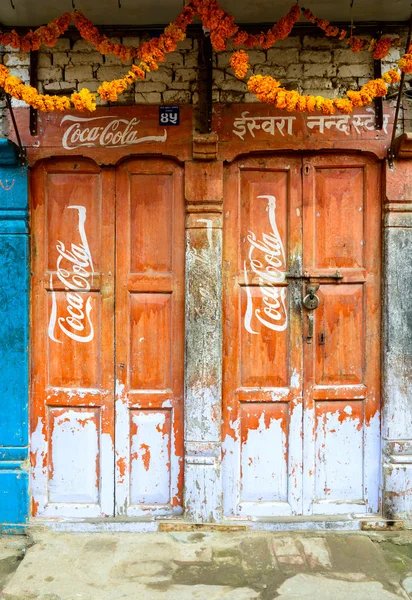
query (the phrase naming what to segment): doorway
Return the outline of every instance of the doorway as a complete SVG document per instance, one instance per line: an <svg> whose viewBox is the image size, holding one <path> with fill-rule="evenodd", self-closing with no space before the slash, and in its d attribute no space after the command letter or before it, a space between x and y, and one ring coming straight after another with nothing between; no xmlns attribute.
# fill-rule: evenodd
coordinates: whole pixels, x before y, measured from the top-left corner
<svg viewBox="0 0 412 600"><path fill-rule="evenodd" d="M45 517L148 516L182 513L183 459L184 278L184 204L182 167L166 159L129 159L116 168L101 168L92 161L81 158L57 158L38 164L33 171L31 181L32 217L32 392L31 396L32 464L32 515Z"/></svg>
<svg viewBox="0 0 412 600"><path fill-rule="evenodd" d="M293 515L326 515L361 514L378 511L380 471L380 264L381 247L380 165L365 156L329 154L242 158L227 168L225 184L223 270L223 464L224 514L229 517L271 517Z"/></svg>

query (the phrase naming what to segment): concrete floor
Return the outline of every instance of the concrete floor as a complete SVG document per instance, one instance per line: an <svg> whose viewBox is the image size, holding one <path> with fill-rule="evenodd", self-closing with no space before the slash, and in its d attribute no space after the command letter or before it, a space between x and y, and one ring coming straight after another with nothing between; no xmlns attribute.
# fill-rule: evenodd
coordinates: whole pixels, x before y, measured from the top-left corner
<svg viewBox="0 0 412 600"><path fill-rule="evenodd" d="M303 532L296 533L234 532L115 533L71 534L43 531L36 534L31 548L27 538L8 536L0 538L0 588L3 600L146 600L245 600L278 598L282 600L312 599L321 600L389 600L412 598L412 532L375 533Z"/></svg>

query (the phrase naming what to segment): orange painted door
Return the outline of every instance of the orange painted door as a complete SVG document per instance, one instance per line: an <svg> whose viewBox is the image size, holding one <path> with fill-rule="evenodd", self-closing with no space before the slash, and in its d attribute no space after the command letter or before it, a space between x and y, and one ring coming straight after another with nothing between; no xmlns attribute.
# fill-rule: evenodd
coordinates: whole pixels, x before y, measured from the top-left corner
<svg viewBox="0 0 412 600"><path fill-rule="evenodd" d="M275 158L247 158L233 164L227 169L225 200L224 246L223 477L225 515L237 517L263 517L299 514L338 514L376 512L379 505L379 338L380 174L378 165L365 157L339 156L304 157L297 155ZM319 300L318 308L306 308L303 301L310 287Z"/></svg>
<svg viewBox="0 0 412 600"><path fill-rule="evenodd" d="M183 456L184 330L184 215L183 170L173 162L140 159L125 162L117 171L117 221L116 238L117 260L116 303L116 504L118 513L130 516L176 514L182 512Z"/></svg>
<svg viewBox="0 0 412 600"><path fill-rule="evenodd" d="M33 515L45 517L92 517L119 514L136 516L180 512L182 503L184 284L184 204L181 168L172 162L159 160L131 160L116 169L101 169L91 161L83 159L53 159L34 168L31 185L32 209L32 394L31 398Z"/></svg>
<svg viewBox="0 0 412 600"><path fill-rule="evenodd" d="M313 311L314 327L312 343L305 343L304 428L304 463L305 467L304 512L316 514L339 514L377 512L379 505L380 455L380 303L381 210L380 179L380 165L368 158L359 156L318 156L304 158L303 169L304 213L303 267L318 284L319 307ZM305 334L307 332L309 313L305 312Z"/></svg>
<svg viewBox="0 0 412 600"><path fill-rule="evenodd" d="M93 517L113 514L114 500L113 491L114 469L114 408L113 399L114 377L114 245L113 228L114 206L114 172L102 170L90 161L82 159L56 159L37 165L31 177L32 261L33 266L31 348L32 365L31 400L32 515L46 517Z"/></svg>
<svg viewBox="0 0 412 600"><path fill-rule="evenodd" d="M230 516L273 516L299 513L301 509L302 467L302 398L303 350L300 280L289 281L286 277L287 271L300 270L302 255L302 213L301 158L250 158L234 164L228 168L224 200L223 299L224 346L223 363L223 455L224 513Z"/></svg>

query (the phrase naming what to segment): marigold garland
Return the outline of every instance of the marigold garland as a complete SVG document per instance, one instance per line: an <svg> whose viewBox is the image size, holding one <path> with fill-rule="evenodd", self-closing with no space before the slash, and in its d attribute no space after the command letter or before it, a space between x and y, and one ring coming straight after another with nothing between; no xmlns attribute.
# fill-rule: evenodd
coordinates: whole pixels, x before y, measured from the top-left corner
<svg viewBox="0 0 412 600"><path fill-rule="evenodd" d="M302 13L305 18L325 32L326 36L338 37L341 41L345 39L350 48L354 52L359 52L363 50L374 51L373 57L376 61L386 57L392 47L397 47L400 43L399 38L382 38L378 41L374 39L370 40L362 39L356 36L351 35L347 37L349 33L347 30L331 25L329 21L319 18L309 9L302 8Z"/></svg>
<svg viewBox="0 0 412 600"><path fill-rule="evenodd" d="M217 0L190 0L176 20L168 26L160 36L143 43L137 48L113 42L106 36L99 33L98 29L81 12L65 13L59 18L21 37L14 31L0 35L0 43L27 51L36 50L43 44L52 47L73 21L81 36L96 48L100 53L114 55L124 61L140 59L139 64L133 65L123 78L102 83L97 92L103 100L114 101L137 79L143 79L148 71L158 69L158 63L164 61L166 53L175 50L179 42L185 38L187 27L197 13L203 25L209 30L212 46L217 51L226 49L226 44L230 39L235 46L244 45L249 48L256 47L268 48L289 35L295 23L299 20L301 11L306 19L315 24L329 36L345 39L352 50L357 52L366 48L374 52L374 59L384 58L392 47L399 43L398 39L385 38L369 41L353 36L347 37L347 31L331 25L329 21L317 18L309 9L301 9L297 3L267 32L254 35L241 30L234 22L234 17L222 9ZM280 83L270 76L253 75L248 82L248 89L262 101L275 104L278 108L311 112L319 110L326 114L332 114L337 110L348 114L354 107L365 106L378 96L384 96L387 92L387 84L394 83L401 78L395 69L384 74L381 79L372 80L358 91L348 91L347 98L328 99L321 96L308 96L280 87ZM85 89L63 97L40 94L35 88L25 85L17 77L13 77L5 66L0 65L0 86L8 93L34 107L44 111L71 109L72 105L77 110L96 110L95 95ZM237 78L244 79L250 67L247 54L243 49L233 53L230 62ZM412 45L397 63L404 73L412 73Z"/></svg>
<svg viewBox="0 0 412 600"><path fill-rule="evenodd" d="M344 98L328 99L321 96L301 95L296 91L289 91L284 88L280 87L280 82L270 76L254 75L248 80L248 87L249 91L256 95L259 100L266 103L274 104L277 108L284 109L288 111L310 112L319 111L326 115L330 115L334 114L336 109L343 113L348 114L356 107L360 107L365 106L371 103L375 97L385 96L387 92L387 83L394 83L400 80L398 72L394 70L390 70L384 74L381 78L373 80L362 86L361 91L347 91L348 98Z"/></svg>

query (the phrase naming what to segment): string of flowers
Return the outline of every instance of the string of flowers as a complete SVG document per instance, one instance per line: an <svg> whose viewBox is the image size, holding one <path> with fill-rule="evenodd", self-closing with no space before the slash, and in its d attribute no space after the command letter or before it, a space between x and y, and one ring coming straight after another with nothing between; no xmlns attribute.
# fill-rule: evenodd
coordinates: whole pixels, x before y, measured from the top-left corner
<svg viewBox="0 0 412 600"><path fill-rule="evenodd" d="M21 37L14 31L0 35L0 43L27 51L38 49L43 43L51 47L56 43L57 38L65 32L72 20L82 37L95 47L100 53L114 55L123 60L141 60L138 64L132 66L124 78L102 83L97 92L103 100L115 101L121 93L137 79L143 79L148 71L159 69L158 63L164 61L166 53L175 50L179 42L185 38L187 27L197 13L205 29L209 29L212 46L217 51L225 49L229 41L235 46L244 45L249 48L258 46L266 49L288 36L302 13L297 3L267 32L254 35L241 30L234 22L234 17L222 9L217 0L190 0L176 20L168 26L160 36L143 43L137 48L113 42L99 31L81 12L65 13L59 18ZM360 91L348 91L347 97L330 100L321 96L307 96L281 87L280 82L269 76L253 75L248 82L248 89L262 101L275 104L278 108L303 111L321 110L325 114L332 114L336 109L347 114L355 107L368 105L375 97L387 95L387 85L400 80L396 70L391 70L380 78L372 81L362 87ZM96 110L96 95L85 89L68 96L53 96L39 93L35 88L26 85L19 79L11 75L6 66L0 64L0 85L7 93L42 111L63 110L73 107L77 110ZM346 40L351 49L356 52L367 47L374 50L374 58L385 57L396 41L386 38L372 42L351 36ZM329 21L319 19L308 9L302 9L303 15L323 30L327 35L346 39L347 31L331 25ZM236 76L241 79L245 78L250 67L247 53L243 49L233 52L230 62ZM412 73L412 45L397 63L402 72Z"/></svg>
<svg viewBox="0 0 412 600"><path fill-rule="evenodd" d="M72 14L68 13L64 13L61 17L53 20L47 25L39 27L34 31L30 31L26 34L21 36L14 30L4 33L0 33L0 44L27 52L34 50L38 50L43 44L49 47L54 47L58 38L66 32L72 20Z"/></svg>
<svg viewBox="0 0 412 600"><path fill-rule="evenodd" d="M360 38L349 34L347 30L331 25L330 21L322 19L313 14L311 10L309 9L302 8L302 13L305 18L312 23L325 32L326 36L331 37L337 37L341 41L345 39L350 48L354 52L359 52L363 50L373 51L373 59L378 60L386 57L392 47L397 47L400 42L399 38L390 38L388 37L382 38L378 41L375 39L369 40Z"/></svg>
<svg viewBox="0 0 412 600"><path fill-rule="evenodd" d="M255 75L251 76L248 82L248 88L250 92L256 95L259 100L266 103L273 104L280 109L285 109L288 111L310 112L319 111L326 115L334 114L336 109L345 114L352 112L353 108L365 106L371 103L375 97L381 97L386 95L387 91L387 84L395 83L400 80L399 73L395 70L390 70L382 75L382 78L373 80L364 85L359 91L347 91L347 98L341 98L329 99L321 96L303 95L296 91L289 91L284 88L280 87L280 82L269 76Z"/></svg>

